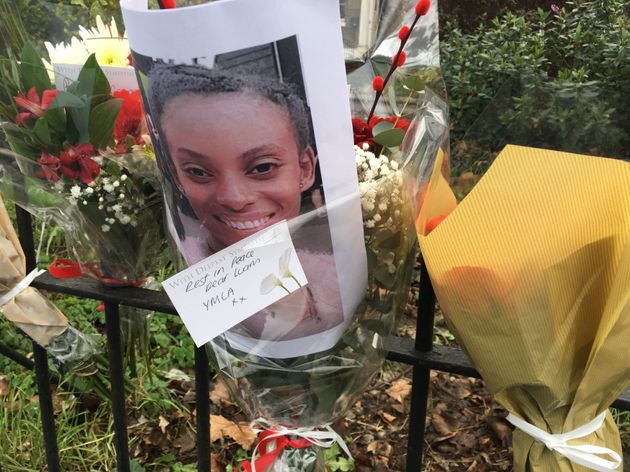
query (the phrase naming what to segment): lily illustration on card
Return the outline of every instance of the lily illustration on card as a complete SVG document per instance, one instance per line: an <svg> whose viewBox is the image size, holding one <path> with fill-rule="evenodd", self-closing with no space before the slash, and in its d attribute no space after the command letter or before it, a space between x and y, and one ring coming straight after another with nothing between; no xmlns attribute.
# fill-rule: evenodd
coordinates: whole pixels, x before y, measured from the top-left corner
<svg viewBox="0 0 630 472"><path fill-rule="evenodd" d="M277 275L273 273L267 276L262 280L260 288L260 294L265 295L271 293L276 287L280 287L290 294L291 292L283 283L282 279L292 279L300 289L302 285L293 274L290 270L289 265L292 252L291 248L287 248L280 257L279 262L279 274Z"/></svg>

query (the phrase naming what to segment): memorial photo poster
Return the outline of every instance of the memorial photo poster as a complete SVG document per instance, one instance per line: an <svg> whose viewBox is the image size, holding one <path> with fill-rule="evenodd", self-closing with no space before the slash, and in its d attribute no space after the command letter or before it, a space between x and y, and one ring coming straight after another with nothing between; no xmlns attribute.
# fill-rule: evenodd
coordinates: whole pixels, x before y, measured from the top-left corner
<svg viewBox="0 0 630 472"><path fill-rule="evenodd" d="M284 277L297 285L278 301L242 320L236 320L225 336L233 348L268 357L288 358L323 351L335 345L351 321L356 308L364 296L367 269L339 15L338 0L224 0L174 10L147 10L147 0L122 0L121 6L163 184L170 233L187 265L192 266L227 249L239 247L238 242L287 221L296 262L307 280L290 280L285 262L291 259L289 248L275 264L278 273L270 279L280 288ZM210 311L192 308L179 312L191 331L190 319L195 319L195 326L210 325L220 316L230 316L230 309L218 303ZM254 296L256 287L231 287ZM261 259L259 269L270 263Z"/></svg>

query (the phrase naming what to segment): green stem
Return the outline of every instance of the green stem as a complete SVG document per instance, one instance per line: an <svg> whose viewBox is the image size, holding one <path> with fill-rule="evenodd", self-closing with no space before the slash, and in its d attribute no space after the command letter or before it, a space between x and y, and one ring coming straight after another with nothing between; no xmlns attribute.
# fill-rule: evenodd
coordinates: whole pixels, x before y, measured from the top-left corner
<svg viewBox="0 0 630 472"><path fill-rule="evenodd" d="M295 281L299 288L302 288L302 284L297 280L293 274L292 273L290 277Z"/></svg>
<svg viewBox="0 0 630 472"><path fill-rule="evenodd" d="M287 293L287 294L291 294L291 292L283 285L285 284L280 283L279 286L284 289Z"/></svg>

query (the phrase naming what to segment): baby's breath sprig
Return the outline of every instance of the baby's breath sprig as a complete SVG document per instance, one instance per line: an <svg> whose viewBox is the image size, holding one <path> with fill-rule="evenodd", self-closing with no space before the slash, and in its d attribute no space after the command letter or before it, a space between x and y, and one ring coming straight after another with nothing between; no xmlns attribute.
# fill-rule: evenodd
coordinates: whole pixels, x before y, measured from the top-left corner
<svg viewBox="0 0 630 472"><path fill-rule="evenodd" d="M393 56L390 68L385 78L380 76L376 76L373 81L372 86L376 93L373 104L368 115L367 122L369 123L374 114L379 100L382 95L385 88L394 71L399 67L403 66L406 60L406 54L404 48L414 28L421 17L426 15L429 10L431 5L430 0L419 0L415 7L416 16L410 26L403 25L399 31L398 36L401 42L397 53Z"/></svg>

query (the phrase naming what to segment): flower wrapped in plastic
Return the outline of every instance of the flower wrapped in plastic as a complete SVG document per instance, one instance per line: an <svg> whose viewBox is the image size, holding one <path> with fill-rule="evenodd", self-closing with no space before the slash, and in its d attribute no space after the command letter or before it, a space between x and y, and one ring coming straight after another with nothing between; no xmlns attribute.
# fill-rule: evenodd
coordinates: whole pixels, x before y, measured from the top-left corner
<svg viewBox="0 0 630 472"><path fill-rule="evenodd" d="M64 229L72 261L58 261L51 266L51 273L56 276L72 276L88 274L109 285L137 285L156 268L162 239L160 226L161 210L157 169L145 122L140 91L113 87L110 83L111 71L104 71L97 58L102 51L88 52L102 42L95 39L105 27L99 17L98 30L81 29L83 41L73 38L71 49L74 55L60 53L65 46L47 44L54 72L47 68L34 47L27 42L19 57L0 58L0 77L3 89L3 101L0 105L0 124L6 139L6 149L0 149L0 189L5 196L45 220L51 219ZM54 61L76 57L86 61L78 65L59 64ZM114 42L119 50L124 39L109 37L107 44ZM132 68L124 75L135 80ZM76 76L64 76L60 69ZM113 22L107 26L115 31L116 26Z"/></svg>
<svg viewBox="0 0 630 472"><path fill-rule="evenodd" d="M444 315L495 397L511 413L506 419L514 424L514 470L551 471L622 470L620 437L608 407L627 387L630 379L627 336L630 325L628 276L630 269L629 164L621 161L518 146L506 146L468 196L431 232L426 223L437 212L428 205L419 221L420 243L428 270ZM445 190L432 178L426 198Z"/></svg>
<svg viewBox="0 0 630 472"><path fill-rule="evenodd" d="M60 369L75 376L88 378L90 392L99 394L108 399L107 378L107 362L101 354L100 344L94 337L81 332L72 327L66 317L38 290L29 286L32 280L43 272L39 269L27 274L24 254L1 197L0 198L0 312L35 342L46 349Z"/></svg>
<svg viewBox="0 0 630 472"><path fill-rule="evenodd" d="M144 88L145 103L164 190L170 234L178 249L179 273L163 283L198 346L206 343L213 363L233 395L261 433L253 461L242 464L246 470L305 471L324 470L322 449L336 442L346 447L330 425L351 407L384 359L383 343L406 304L416 255L415 223L422 189L448 141L447 106L439 95L407 82L414 68L391 73L375 96L372 75L358 87L370 89L373 102L385 96L373 141L353 142L337 0L301 0L293 2L236 0L158 12L147 10L143 2L122 2L134 63ZM429 2L422 1L409 15L409 30L435 27L428 15ZM354 114L367 123L369 112L361 100L352 100ZM175 40L183 31L195 31L182 49ZM395 30L397 48L403 49L413 34L399 38ZM401 66L404 61L389 56L389 65ZM257 28L234 28L255 23Z"/></svg>

